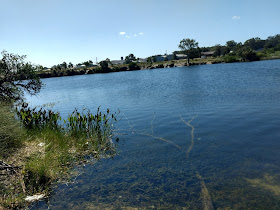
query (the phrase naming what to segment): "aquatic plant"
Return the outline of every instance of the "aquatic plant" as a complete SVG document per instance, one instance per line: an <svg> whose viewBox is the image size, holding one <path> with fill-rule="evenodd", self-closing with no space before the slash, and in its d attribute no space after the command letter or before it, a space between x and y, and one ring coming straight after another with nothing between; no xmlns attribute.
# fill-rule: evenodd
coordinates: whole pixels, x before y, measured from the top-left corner
<svg viewBox="0 0 280 210"><path fill-rule="evenodd" d="M118 113L111 113L109 109L104 113L98 108L96 114L92 114L89 110L85 109L80 112L77 108L66 119L62 119L60 113L42 108L31 108L26 102L16 109L17 119L21 122L21 127L15 120L9 109L2 110L6 113L9 118L0 122L0 131L3 126L6 128L5 122L11 119L12 125L15 124L20 129L22 134L27 133L20 140L22 146L17 149L17 153L10 154L9 158L14 163L20 166L17 172L19 181L15 182L19 184L17 188L17 195L9 194L6 199L0 202L7 207L14 207L11 203L16 199L18 203L17 206L24 204L23 198L27 195L33 195L37 193L42 193L46 194L50 193L50 186L55 181L67 179L71 177L70 170L73 166L98 159L112 157L116 154L116 145L113 139L113 126L116 122ZM12 141L8 139L6 142L0 141L0 148ZM7 198L11 198L11 202L8 202ZM9 192L8 187L4 192ZM8 156L3 152L2 156ZM19 185L22 183L23 188ZM18 139L14 138L11 134L11 138Z"/></svg>
<svg viewBox="0 0 280 210"><path fill-rule="evenodd" d="M51 110L46 110L41 107L38 111L36 107L34 108L30 108L27 103L22 103L20 107L17 108L17 115L22 123L22 125L26 128L30 130L33 129L37 129L41 130L45 128L57 129L60 127L58 121L59 120L61 120L60 114L58 112L54 112Z"/></svg>

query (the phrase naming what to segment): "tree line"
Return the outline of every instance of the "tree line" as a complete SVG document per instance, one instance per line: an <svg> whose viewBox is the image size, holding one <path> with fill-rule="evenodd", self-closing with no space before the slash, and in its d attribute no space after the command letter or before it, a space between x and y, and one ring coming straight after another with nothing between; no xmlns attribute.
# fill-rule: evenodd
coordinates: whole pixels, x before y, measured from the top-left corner
<svg viewBox="0 0 280 210"><path fill-rule="evenodd" d="M173 53L183 53L187 54L190 59L197 58L201 57L202 52L214 52L212 57L225 56L235 58L239 57L243 61L252 61L260 59L260 55L257 54L258 51L265 54L273 53L280 50L280 34L274 36L270 36L264 40L257 37L246 40L244 43L240 42L237 42L233 40L227 41L225 45L218 44L214 46L208 47L199 47L197 40L187 38L180 41L178 47L181 51L176 51Z"/></svg>
<svg viewBox="0 0 280 210"><path fill-rule="evenodd" d="M199 47L199 43L194 39L186 38L181 40L178 46L179 50L172 53L172 60L178 60L176 54L185 54L188 56L187 61L189 64L189 59L200 58L203 52L213 52L212 56L215 57L225 56L224 59L225 62L252 61L260 60L260 57L269 54L273 53L280 50L280 33L274 36L270 36L264 40L258 37L252 38L247 40L243 43L241 42L237 42L233 40L227 41L225 45L218 44L213 46L207 47ZM53 66L51 68L55 75L62 71L67 70L69 75L73 73L74 65L71 63L64 62ZM139 58L136 58L134 54L131 53L125 57L123 64L128 64L128 68L132 70L141 69L137 63L139 63ZM109 58L108 58L98 63L99 65L96 70L98 72L109 72L113 69L118 70L110 60ZM78 67L86 67L86 68L94 66L92 60L88 60L77 64ZM147 58L147 63L152 63L157 61L156 56L151 56ZM171 59L165 58L165 62ZM42 67L41 67L40 70L47 69Z"/></svg>

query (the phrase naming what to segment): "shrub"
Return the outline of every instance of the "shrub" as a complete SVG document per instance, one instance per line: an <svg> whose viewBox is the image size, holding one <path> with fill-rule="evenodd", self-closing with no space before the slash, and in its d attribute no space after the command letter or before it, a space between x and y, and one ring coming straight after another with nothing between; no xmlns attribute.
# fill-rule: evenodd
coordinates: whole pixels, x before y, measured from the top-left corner
<svg viewBox="0 0 280 210"><path fill-rule="evenodd" d="M50 110L31 108L26 103L16 110L18 117L22 123L22 126L27 129L29 136L29 140L37 142L34 145L43 144L43 153L36 150L34 154L27 159L24 168L24 180L27 190L32 193L43 192L43 191L47 192L49 187L52 182L66 175L67 176L68 169L72 167L73 164L88 160L114 156L116 153L115 144L112 139L113 126L117 119L117 113L110 113L109 109L103 114L98 107L96 114L92 114L89 110L85 109L81 112L76 109L67 117L67 119L62 120L59 112L54 112Z"/></svg>
<svg viewBox="0 0 280 210"><path fill-rule="evenodd" d="M224 62L227 63L239 62L239 61L236 56L228 55L227 55L222 58L224 58Z"/></svg>
<svg viewBox="0 0 280 210"><path fill-rule="evenodd" d="M140 70L140 66L136 63L135 62L131 62L130 64L129 62L129 70Z"/></svg>
<svg viewBox="0 0 280 210"><path fill-rule="evenodd" d="M21 56L13 54L8 53L5 51L2 52L2 58L0 61L0 100L10 101L15 100L22 100L24 90L30 94L34 95L40 91L42 84L41 80L36 73L37 67L32 65L25 61L26 56Z"/></svg>
<svg viewBox="0 0 280 210"><path fill-rule="evenodd" d="M10 110L10 106L0 103L0 159L8 157L11 154L16 151L17 148L21 146L22 140L23 135L24 137L24 131L20 128L19 123L15 120L14 115Z"/></svg>

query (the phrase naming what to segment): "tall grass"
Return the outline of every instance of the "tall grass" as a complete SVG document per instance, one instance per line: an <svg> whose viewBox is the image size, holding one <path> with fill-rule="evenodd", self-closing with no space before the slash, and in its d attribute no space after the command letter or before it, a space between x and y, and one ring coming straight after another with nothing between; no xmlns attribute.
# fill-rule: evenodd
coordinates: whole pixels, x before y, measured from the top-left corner
<svg viewBox="0 0 280 210"><path fill-rule="evenodd" d="M0 104L0 166L4 165L3 164L2 160L6 160L13 156L17 155L17 151L22 145L26 137L24 130L20 126L19 122L16 120L13 112L11 112L11 104L4 104L2 101ZM14 174L12 170L7 171L2 169L0 172L1 173L0 178L0 210L1 206L10 207L10 208L14 207L18 199L21 188L16 186L20 186L18 179L15 178L16 174Z"/></svg>
<svg viewBox="0 0 280 210"><path fill-rule="evenodd" d="M10 111L10 107L0 106L0 157L3 158L11 153L11 150L21 149L22 144L27 145L31 151L29 155L22 157L24 163L21 171L26 188L24 195L31 195L39 192L49 194L51 183L60 179L64 179L69 177L69 171L75 164L83 163L88 160L104 158L105 157L113 157L116 153L116 144L113 138L113 126L117 120L117 113L111 113L109 109L103 114L98 107L95 115L86 109L80 111L76 108L66 119L62 119L59 112L55 112L51 110L46 110L42 108L31 108L25 103L16 109L17 120L15 120L14 114Z"/></svg>
<svg viewBox="0 0 280 210"><path fill-rule="evenodd" d="M27 162L26 168L29 172L26 179L35 181L37 186L57 178L59 173L65 171L61 168L65 169L78 161L82 160L87 156L91 156L98 159L105 156L110 157L116 154L115 144L112 140L112 126L117 121L116 117L117 113L111 114L108 108L105 114L103 114L98 107L96 114L92 114L89 110L85 109L80 112L76 109L65 119L62 120L59 112L54 112L50 110L31 108L26 104L24 104L19 108L17 110L17 114L23 125L27 130L32 139L38 142L43 147L44 151L36 155Z"/></svg>
<svg viewBox="0 0 280 210"><path fill-rule="evenodd" d="M24 133L23 129L20 128L20 126L19 122L15 120L13 111L12 113L11 110L11 106L10 104L6 104L0 103L0 160L3 159L7 158L12 154L20 147L22 143L22 139L24 138Z"/></svg>

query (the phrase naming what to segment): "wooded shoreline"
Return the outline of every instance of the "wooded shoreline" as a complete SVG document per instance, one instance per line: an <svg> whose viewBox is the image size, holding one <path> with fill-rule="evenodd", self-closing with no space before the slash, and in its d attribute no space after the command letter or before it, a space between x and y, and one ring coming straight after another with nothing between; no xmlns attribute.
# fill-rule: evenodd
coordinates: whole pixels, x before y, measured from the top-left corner
<svg viewBox="0 0 280 210"><path fill-rule="evenodd" d="M204 65L224 63L229 63L250 62L248 61L241 61L228 62L222 57L210 58L199 58L191 59L188 64L187 59L168 61L157 62L151 63L136 63L132 66L128 64L120 64L108 66L107 68L97 67L84 67L77 69L63 69L59 71L57 70L51 70L41 71L37 73L40 78L46 78L57 77L68 76L83 75L101 73L106 73L126 71L144 70L148 70L162 68L168 68L199 65ZM280 59L280 52L268 57L260 58L260 61L265 60L269 60Z"/></svg>

